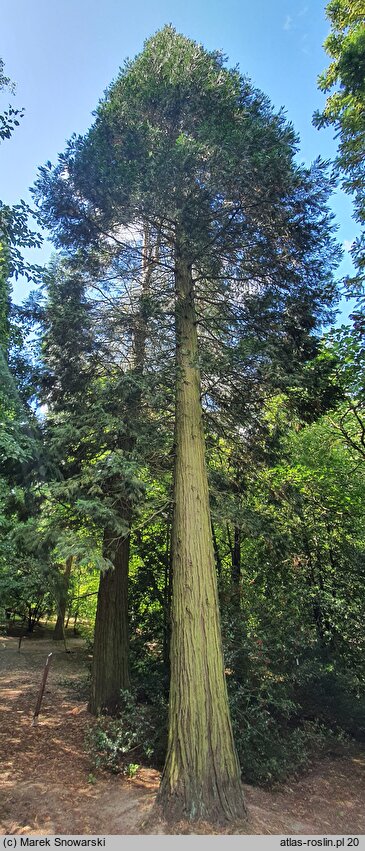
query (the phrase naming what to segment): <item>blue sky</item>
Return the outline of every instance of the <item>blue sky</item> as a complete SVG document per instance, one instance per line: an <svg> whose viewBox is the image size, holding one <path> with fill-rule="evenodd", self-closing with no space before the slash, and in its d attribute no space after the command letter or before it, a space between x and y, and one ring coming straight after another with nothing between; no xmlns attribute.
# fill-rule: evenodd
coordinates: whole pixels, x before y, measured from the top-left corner
<svg viewBox="0 0 365 851"><path fill-rule="evenodd" d="M337 152L332 130L317 131L311 124L313 111L324 104L324 96L317 90L317 76L329 63L322 46L329 29L322 0L253 0L162 0L136 0L126 3L121 0L30 0L2 0L0 56L5 60L5 72L17 85L14 106L25 106L25 116L11 140L2 144L0 154L0 198L7 203L15 203L21 198L29 199L28 188L35 179L38 166L49 160L54 161L72 133L84 133L92 122L92 111L126 57L131 58L142 49L144 40L166 23L172 23L178 31L203 43L207 49L223 49L230 66L238 65L270 98L276 108L283 106L300 137L300 158L307 164L320 154L326 160ZM351 200L339 191L332 204L339 225L338 240L348 249L357 232L351 217L352 211ZM14 286L15 299L20 300L29 289L23 282ZM352 272L351 262L346 249L340 273ZM40 256L31 258L44 263L52 249L46 244ZM10 98L2 93L0 107L6 107Z"/></svg>

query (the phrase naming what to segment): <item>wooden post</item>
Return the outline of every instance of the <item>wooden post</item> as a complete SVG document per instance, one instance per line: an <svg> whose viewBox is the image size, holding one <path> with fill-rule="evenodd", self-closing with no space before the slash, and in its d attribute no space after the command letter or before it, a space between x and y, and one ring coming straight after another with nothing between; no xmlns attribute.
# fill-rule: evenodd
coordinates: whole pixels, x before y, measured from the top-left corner
<svg viewBox="0 0 365 851"><path fill-rule="evenodd" d="M47 657L44 669L41 683L34 712L33 716L32 725L33 726L37 725L38 721L38 718L41 707L43 697L49 670L51 659L53 655L51 651Z"/></svg>

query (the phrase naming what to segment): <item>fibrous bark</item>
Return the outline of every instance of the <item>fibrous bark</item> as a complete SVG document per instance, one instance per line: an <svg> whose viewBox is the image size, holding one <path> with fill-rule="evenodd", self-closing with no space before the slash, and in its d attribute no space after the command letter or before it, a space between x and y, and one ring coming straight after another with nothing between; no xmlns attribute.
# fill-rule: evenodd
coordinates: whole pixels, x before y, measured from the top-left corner
<svg viewBox="0 0 365 851"><path fill-rule="evenodd" d="M104 536L104 556L112 560L113 566L101 574L99 586L95 627L92 673L92 686L89 710L93 715L103 711L112 714L116 712L121 702L121 691L130 688L128 625L128 569L130 540L129 536L117 538L107 531Z"/></svg>
<svg viewBox="0 0 365 851"><path fill-rule="evenodd" d="M176 304L177 366L175 442L176 452L174 490L173 557L173 581L170 702L168 750L158 800L168 818L207 819L212 822L242 818L245 813L238 761L233 740L225 678L219 616L216 571L212 539L200 393L200 377L198 365L198 345L191 269L179 254L176 261Z"/></svg>

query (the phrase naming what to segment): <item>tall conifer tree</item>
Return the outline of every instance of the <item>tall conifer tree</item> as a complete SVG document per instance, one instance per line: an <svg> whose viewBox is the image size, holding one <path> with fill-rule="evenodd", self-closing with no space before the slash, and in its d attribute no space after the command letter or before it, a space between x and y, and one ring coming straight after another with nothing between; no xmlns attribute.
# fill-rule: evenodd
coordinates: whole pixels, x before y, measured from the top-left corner
<svg viewBox="0 0 365 851"><path fill-rule="evenodd" d="M159 798L168 815L232 820L245 814L228 706L220 631L216 577L211 529L202 414L200 367L206 331L220 343L229 335L232 341L238 338L246 295L269 293L284 304L286 292L305 287L320 301L332 299L330 222L325 209L327 191L320 163L311 171L295 166L296 137L282 115L274 114L266 98L236 71L228 71L220 54L211 53L167 27L150 39L134 62L128 63L101 103L94 125L84 139L73 139L56 168L42 168L36 191L45 222L53 228L56 242L64 246L110 250L111 244L127 265L132 255L125 234L127 226L146 226L159 232L160 247L151 284L155 301L154 324L175 341L175 437L174 516L172 542L173 589L169 745Z"/></svg>

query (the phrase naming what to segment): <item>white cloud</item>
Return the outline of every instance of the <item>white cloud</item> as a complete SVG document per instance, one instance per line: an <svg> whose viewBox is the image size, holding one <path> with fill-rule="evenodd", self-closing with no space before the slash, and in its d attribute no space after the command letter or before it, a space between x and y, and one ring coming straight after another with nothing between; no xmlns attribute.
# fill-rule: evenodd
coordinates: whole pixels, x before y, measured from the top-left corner
<svg viewBox="0 0 365 851"><path fill-rule="evenodd" d="M289 31L298 28L299 23L299 19L304 17L309 11L309 6L303 6L294 16L287 14L284 20L283 27L284 31Z"/></svg>
<svg viewBox="0 0 365 851"><path fill-rule="evenodd" d="M290 31L288 30L292 29L293 24L293 20L292 16L288 15L287 15L284 22L283 27L283 29L286 31Z"/></svg>
<svg viewBox="0 0 365 851"><path fill-rule="evenodd" d="M348 240L344 240L342 244L342 246L346 252L350 252L352 248L353 244L353 241Z"/></svg>

